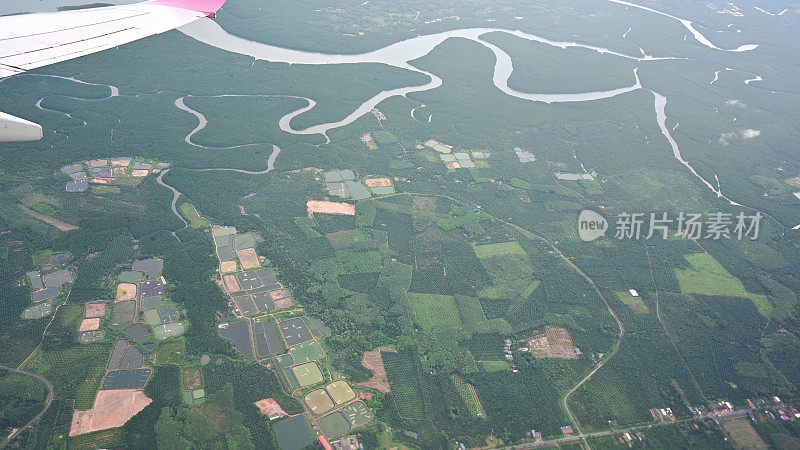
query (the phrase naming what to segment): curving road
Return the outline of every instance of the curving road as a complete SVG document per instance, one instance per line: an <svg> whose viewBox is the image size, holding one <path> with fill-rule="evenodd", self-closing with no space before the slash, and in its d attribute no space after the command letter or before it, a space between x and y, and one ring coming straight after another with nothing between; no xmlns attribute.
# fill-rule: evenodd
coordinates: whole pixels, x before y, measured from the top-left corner
<svg viewBox="0 0 800 450"><path fill-rule="evenodd" d="M30 427L40 419L49 408L55 397L54 386L46 379L40 375L10 367L0 365L0 369L6 370L35 378L43 382L46 386L48 390L48 393L43 410L39 413L26 424L12 433L0 444L0 448L4 447L20 433Z"/></svg>

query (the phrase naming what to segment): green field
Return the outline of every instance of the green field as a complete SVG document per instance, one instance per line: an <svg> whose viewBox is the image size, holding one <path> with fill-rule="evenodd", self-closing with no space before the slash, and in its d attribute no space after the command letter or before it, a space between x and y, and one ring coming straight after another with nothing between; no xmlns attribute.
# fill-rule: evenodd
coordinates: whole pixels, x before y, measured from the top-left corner
<svg viewBox="0 0 800 450"><path fill-rule="evenodd" d="M317 341L309 341L290 348L289 352L293 358L294 363L298 364L321 359L325 355Z"/></svg>
<svg viewBox="0 0 800 450"><path fill-rule="evenodd" d="M185 331L185 325L181 322L177 322L173 323L170 323L157 326L153 328L153 332L157 339L162 340L172 337L181 336Z"/></svg>
<svg viewBox="0 0 800 450"><path fill-rule="evenodd" d="M350 426L344 416L341 412L335 412L320 419L319 423L325 435L329 438L334 438L346 433L350 430Z"/></svg>
<svg viewBox="0 0 800 450"><path fill-rule="evenodd" d="M526 253L523 248L515 241L509 241L511 242L498 243L473 246L475 253L478 258L490 258L495 256L516 255L521 255L525 257Z"/></svg>
<svg viewBox="0 0 800 450"><path fill-rule="evenodd" d="M506 371L510 371L510 366L508 362L503 360L504 361L480 361L479 365L482 370L487 372Z"/></svg>
<svg viewBox="0 0 800 450"><path fill-rule="evenodd" d="M617 294L618 298L625 304L629 306L634 312L641 314L646 314L650 312L647 306L644 302L641 296L634 297L629 291L618 291Z"/></svg>
<svg viewBox="0 0 800 450"><path fill-rule="evenodd" d="M355 398L356 394L348 383L344 380L338 380L327 385L325 388L335 403L339 405L343 404Z"/></svg>
<svg viewBox="0 0 800 450"><path fill-rule="evenodd" d="M155 326L161 325L162 322L159 316L158 311L154 309L149 310L145 311L144 316L146 323L152 327L157 327Z"/></svg>
<svg viewBox="0 0 800 450"><path fill-rule="evenodd" d="M314 414L323 414L330 410L334 407L334 403L328 394L324 389L317 389L305 395L304 400Z"/></svg>
<svg viewBox="0 0 800 450"><path fill-rule="evenodd" d="M473 394L474 388L463 380L459 375L451 375L451 378L458 392L465 404L466 404L472 415L479 417L485 417L485 412L477 397L477 393Z"/></svg>
<svg viewBox="0 0 800 450"><path fill-rule="evenodd" d="M445 328L452 328L457 329L463 326L459 312L453 296L432 294L408 293L410 305L415 314L417 322L424 331L429 332Z"/></svg>
<svg viewBox="0 0 800 450"><path fill-rule="evenodd" d="M304 364L293 366L291 370L296 377L301 387L305 387L317 384L322 382L324 378L316 362L309 362Z"/></svg>
<svg viewBox="0 0 800 450"><path fill-rule="evenodd" d="M185 202L180 205L180 211L184 217L188 220L191 227L194 228L211 228L211 222L204 217L202 217L194 206L194 205Z"/></svg>
<svg viewBox="0 0 800 450"><path fill-rule="evenodd" d="M708 253L692 253L684 256L691 267L686 269L675 268L675 275L679 283L681 292L695 294L746 297L747 293L745 288L741 281L735 277Z"/></svg>
<svg viewBox="0 0 800 450"><path fill-rule="evenodd" d="M365 404L359 401L345 406L341 411L353 428L360 426L372 420L373 414Z"/></svg>
<svg viewBox="0 0 800 450"><path fill-rule="evenodd" d="M142 279L143 275L141 272L135 271L124 271L120 273L119 278L120 282L131 283L137 283Z"/></svg>

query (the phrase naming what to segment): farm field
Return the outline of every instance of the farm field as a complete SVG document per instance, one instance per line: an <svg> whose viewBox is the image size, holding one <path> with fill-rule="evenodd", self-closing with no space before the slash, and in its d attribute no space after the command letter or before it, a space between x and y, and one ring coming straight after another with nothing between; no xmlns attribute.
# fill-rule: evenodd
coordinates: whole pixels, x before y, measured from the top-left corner
<svg viewBox="0 0 800 450"><path fill-rule="evenodd" d="M686 269L675 269L675 274L680 285L681 292L696 294L747 297L747 292L741 281L735 277L729 272L712 256L706 253L685 254L685 258L690 267Z"/></svg>

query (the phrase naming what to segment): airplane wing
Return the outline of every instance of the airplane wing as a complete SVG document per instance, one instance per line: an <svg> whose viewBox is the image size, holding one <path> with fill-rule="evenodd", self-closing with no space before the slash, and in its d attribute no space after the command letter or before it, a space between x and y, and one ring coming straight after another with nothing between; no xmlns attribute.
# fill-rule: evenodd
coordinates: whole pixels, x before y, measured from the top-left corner
<svg viewBox="0 0 800 450"><path fill-rule="evenodd" d="M227 0L151 0L134 4L45 13L0 16L0 79L22 73L28 70L102 51L149 36L162 33L189 23L200 18L213 16ZM42 139L42 128L37 124L0 112L0 142L12 142Z"/></svg>

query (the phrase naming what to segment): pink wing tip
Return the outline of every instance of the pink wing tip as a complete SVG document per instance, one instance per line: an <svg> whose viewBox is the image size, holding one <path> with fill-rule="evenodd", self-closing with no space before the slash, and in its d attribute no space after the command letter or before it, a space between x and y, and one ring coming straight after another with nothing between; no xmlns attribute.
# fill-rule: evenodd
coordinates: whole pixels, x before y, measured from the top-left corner
<svg viewBox="0 0 800 450"><path fill-rule="evenodd" d="M152 3L157 4L185 9L200 12L207 14L213 14L223 6L226 0L152 0Z"/></svg>

